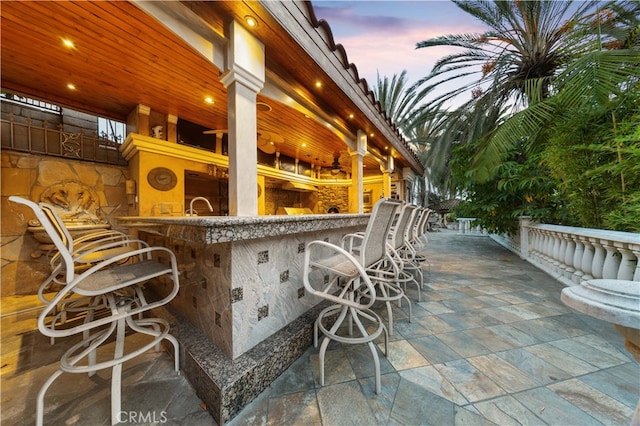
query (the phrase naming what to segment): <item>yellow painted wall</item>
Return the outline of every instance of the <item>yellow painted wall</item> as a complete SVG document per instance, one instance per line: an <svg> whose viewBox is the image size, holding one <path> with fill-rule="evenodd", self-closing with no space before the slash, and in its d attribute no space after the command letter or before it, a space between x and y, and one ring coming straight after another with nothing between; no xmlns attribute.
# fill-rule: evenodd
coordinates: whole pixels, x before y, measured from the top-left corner
<svg viewBox="0 0 640 426"><path fill-rule="evenodd" d="M165 204L172 203L176 206L183 206L176 209L184 211L184 169L193 169L192 165L197 163L185 160L180 160L162 155L141 151L134 156L138 163L136 176L137 184L138 202L137 215L142 216L151 216L160 214L160 204L165 203ZM171 189L164 191L158 190L151 186L147 178L149 173L155 167L163 167L171 170L175 173L177 180L176 185Z"/></svg>

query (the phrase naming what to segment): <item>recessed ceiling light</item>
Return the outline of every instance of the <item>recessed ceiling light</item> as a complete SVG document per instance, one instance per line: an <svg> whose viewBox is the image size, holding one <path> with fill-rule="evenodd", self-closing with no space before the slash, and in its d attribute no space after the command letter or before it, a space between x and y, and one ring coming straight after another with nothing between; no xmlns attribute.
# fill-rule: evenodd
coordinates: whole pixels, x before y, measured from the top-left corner
<svg viewBox="0 0 640 426"><path fill-rule="evenodd" d="M248 26L254 28L258 26L258 22L257 19L252 16L248 15L244 17L244 19Z"/></svg>
<svg viewBox="0 0 640 426"><path fill-rule="evenodd" d="M73 41L69 39L63 38L62 41L63 45L68 48L72 49L76 47L74 42Z"/></svg>
<svg viewBox="0 0 640 426"><path fill-rule="evenodd" d="M322 86L322 82L320 81L316 81L315 83L315 87L317 88L321 88Z"/></svg>
<svg viewBox="0 0 640 426"><path fill-rule="evenodd" d="M350 114L349 115L349 119L353 119L354 118L354 114L352 113Z"/></svg>
<svg viewBox="0 0 640 426"><path fill-rule="evenodd" d="M214 101L212 97L205 97L204 101L209 104L214 104Z"/></svg>
<svg viewBox="0 0 640 426"><path fill-rule="evenodd" d="M375 136L373 132L372 134L371 132L370 137L374 137Z"/></svg>
<svg viewBox="0 0 640 426"><path fill-rule="evenodd" d="M67 88L71 90L76 90L76 86L74 84L70 83L68 85L67 83Z"/></svg>
<svg viewBox="0 0 640 426"><path fill-rule="evenodd" d="M388 150L388 146L385 146L384 149L387 150Z"/></svg>
<svg viewBox="0 0 640 426"><path fill-rule="evenodd" d="M256 107L258 111L269 112L273 109L272 108L269 104L262 102L257 102L256 105Z"/></svg>
<svg viewBox="0 0 640 426"><path fill-rule="evenodd" d="M302 147L306 147L308 145L306 143L302 143L301 145Z"/></svg>

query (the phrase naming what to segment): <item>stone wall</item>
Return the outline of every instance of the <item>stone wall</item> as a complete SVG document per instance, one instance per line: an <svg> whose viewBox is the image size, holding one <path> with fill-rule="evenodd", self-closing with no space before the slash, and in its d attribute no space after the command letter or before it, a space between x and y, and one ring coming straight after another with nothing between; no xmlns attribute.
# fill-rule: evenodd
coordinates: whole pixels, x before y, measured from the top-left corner
<svg viewBox="0 0 640 426"><path fill-rule="evenodd" d="M29 220L36 219L29 208L8 201L9 196L14 195L40 202L42 197L50 193L50 189L62 185L73 187L88 187L96 199L91 205L103 221L110 222L113 217L127 215L127 198L125 192L125 181L128 177L128 169L124 167L112 166L89 162L34 155L3 150L1 154L1 219L0 223L1 265L1 296L35 294L40 284L49 274L49 266L46 256L42 255L40 244L27 229Z"/></svg>
<svg viewBox="0 0 640 426"><path fill-rule="evenodd" d="M318 197L317 209L316 213L327 213L328 209L334 206L338 208L339 213L349 213L349 187L345 186L319 186L317 195Z"/></svg>
<svg viewBox="0 0 640 426"><path fill-rule="evenodd" d="M316 192L300 192L285 190L275 187L267 187L265 193L265 215L273 215L278 214L278 208L284 207L308 208L315 213L325 213L323 212L316 211L318 198Z"/></svg>

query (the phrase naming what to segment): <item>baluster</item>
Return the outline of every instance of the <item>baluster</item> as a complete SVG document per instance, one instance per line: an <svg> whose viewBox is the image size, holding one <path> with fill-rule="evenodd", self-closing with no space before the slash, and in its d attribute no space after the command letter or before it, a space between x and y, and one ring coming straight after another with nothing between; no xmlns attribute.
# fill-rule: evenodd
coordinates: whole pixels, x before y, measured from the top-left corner
<svg viewBox="0 0 640 426"><path fill-rule="evenodd" d="M633 281L639 281L640 283L640 244L636 245L634 244L630 244L629 247L636 259L635 271L633 275Z"/></svg>
<svg viewBox="0 0 640 426"><path fill-rule="evenodd" d="M581 280L589 280L594 278L592 274L593 266L593 261L595 253L595 249L591 241L586 237L581 237L584 245L584 251L583 255L581 269L582 273Z"/></svg>
<svg viewBox="0 0 640 426"><path fill-rule="evenodd" d="M566 239L566 243L564 263L565 264L564 271L564 277L571 279L572 275L575 270L573 267L573 260L575 252L576 247L576 243L572 234L564 234L564 238Z"/></svg>
<svg viewBox="0 0 640 426"><path fill-rule="evenodd" d="M601 243L606 251L605 259L603 265L602 278L607 279L616 279L618 271L621 258L618 254L617 248L613 246L609 240L603 239L602 238Z"/></svg>
<svg viewBox="0 0 640 426"><path fill-rule="evenodd" d="M546 264L545 267L549 267L552 262L553 247L554 241L550 232L546 230L544 231L545 237L545 246L543 258L544 264Z"/></svg>
<svg viewBox="0 0 640 426"><path fill-rule="evenodd" d="M32 143L32 139L31 128L32 119L31 117L27 117L26 119L27 129L27 136L29 151L33 151Z"/></svg>
<svg viewBox="0 0 640 426"><path fill-rule="evenodd" d="M58 141L60 153L64 156L65 155L64 140L64 134L63 136L64 130L64 125L61 123L56 126L58 129Z"/></svg>
<svg viewBox="0 0 640 426"><path fill-rule="evenodd" d="M553 273L557 276L562 275L561 266L561 255L562 245L563 241L560 234L554 233L552 235L554 239L552 257L552 269ZM564 254L562 252L562 257Z"/></svg>
<svg viewBox="0 0 640 426"><path fill-rule="evenodd" d="M14 126L15 124L15 116L13 113L9 113L10 129L10 139L11 147L14 148L16 147L14 138L15 132Z"/></svg>
<svg viewBox="0 0 640 426"><path fill-rule="evenodd" d="M49 153L48 144L48 126L49 124L47 120L44 120L43 123L44 143L44 149L46 153Z"/></svg>
<svg viewBox="0 0 640 426"><path fill-rule="evenodd" d="M599 279L603 277L602 273L603 271L604 261L606 256L606 252L599 240L595 238L590 238L591 241L594 247L594 255L592 265L592 274L594 278Z"/></svg>
<svg viewBox="0 0 640 426"><path fill-rule="evenodd" d="M573 274L570 278L574 284L580 284L580 279L583 274L581 270L582 264L582 260L584 253L584 246L583 239L579 236L575 234L575 247L573 260L573 264L574 270Z"/></svg>
<svg viewBox="0 0 640 426"><path fill-rule="evenodd" d="M530 259L536 263L538 263L539 259L538 260L540 248L540 236L539 231L535 228L529 228L530 233L529 234L531 238L531 245L532 249L530 255Z"/></svg>
<svg viewBox="0 0 640 426"><path fill-rule="evenodd" d="M619 280L633 280L634 271L637 265L637 259L635 255L626 247L619 247L618 250L620 252L621 258L617 276L616 278Z"/></svg>
<svg viewBox="0 0 640 426"><path fill-rule="evenodd" d="M543 230L538 230L539 240L539 244L536 260L539 265L543 265L545 261L546 252L547 248L547 239L546 232Z"/></svg>

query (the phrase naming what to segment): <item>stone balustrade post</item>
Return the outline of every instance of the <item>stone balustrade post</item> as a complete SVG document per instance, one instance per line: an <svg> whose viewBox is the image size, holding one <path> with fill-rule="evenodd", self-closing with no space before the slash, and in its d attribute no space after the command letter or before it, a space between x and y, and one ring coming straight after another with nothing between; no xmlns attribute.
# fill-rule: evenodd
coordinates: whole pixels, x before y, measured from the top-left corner
<svg viewBox="0 0 640 426"><path fill-rule="evenodd" d="M605 259L603 265L602 278L607 279L613 279L617 278L619 266L621 261L621 257L616 247L613 246L609 240L601 239L601 243L605 251Z"/></svg>
<svg viewBox="0 0 640 426"><path fill-rule="evenodd" d="M606 256L606 252L598 238L589 238L594 247L594 255L592 265L592 274L595 279L601 279L604 265L604 261Z"/></svg>
<svg viewBox="0 0 640 426"><path fill-rule="evenodd" d="M554 243L551 233L545 230L544 233L544 239L545 239L543 255L542 260L543 258L543 263L547 263L551 264L552 262L552 258Z"/></svg>
<svg viewBox="0 0 640 426"><path fill-rule="evenodd" d="M625 280L629 281L633 280L634 271L637 265L637 259L634 253L625 246L619 246L618 249L621 258L616 279L621 280Z"/></svg>
<svg viewBox="0 0 640 426"><path fill-rule="evenodd" d="M557 271L559 276L564 276L566 268L566 263L565 263L567 247L567 235L564 233L556 233L557 237L560 241L560 246L558 251L557 266Z"/></svg>
<svg viewBox="0 0 640 426"><path fill-rule="evenodd" d="M566 241L565 255L564 262L565 266L564 271L564 277L570 280L575 270L573 266L573 261L576 248L576 244L574 236L571 234L563 234Z"/></svg>
<svg viewBox="0 0 640 426"><path fill-rule="evenodd" d="M584 247L584 251L581 268L583 274L581 278L583 280L588 280L594 278L592 274L593 259L595 254L595 249L591 241L588 237L584 237L583 241Z"/></svg>
<svg viewBox="0 0 640 426"><path fill-rule="evenodd" d="M552 266L551 264L552 270L555 276L562 275L561 270L561 260L560 262L561 254L560 256L562 242L559 234L554 232L552 233L553 243L553 249L551 258Z"/></svg>
<svg viewBox="0 0 640 426"><path fill-rule="evenodd" d="M573 262L574 271L571 277L572 282L575 284L580 284L580 277L584 274L581 270L582 264L582 260L584 253L584 244L583 239L579 236L575 236L575 246Z"/></svg>
<svg viewBox="0 0 640 426"><path fill-rule="evenodd" d="M531 245L532 249L529 255L530 260L536 262L534 263L539 263L540 243L541 243L540 239L540 235L539 231L535 228L528 228L529 235L531 239Z"/></svg>
<svg viewBox="0 0 640 426"><path fill-rule="evenodd" d="M529 228L531 217L529 216L519 216L520 241L520 257L523 259L529 259Z"/></svg>
<svg viewBox="0 0 640 426"><path fill-rule="evenodd" d="M635 270L633 274L633 281L640 281L640 244L631 244L630 243L629 248L635 257L636 259L636 263Z"/></svg>

